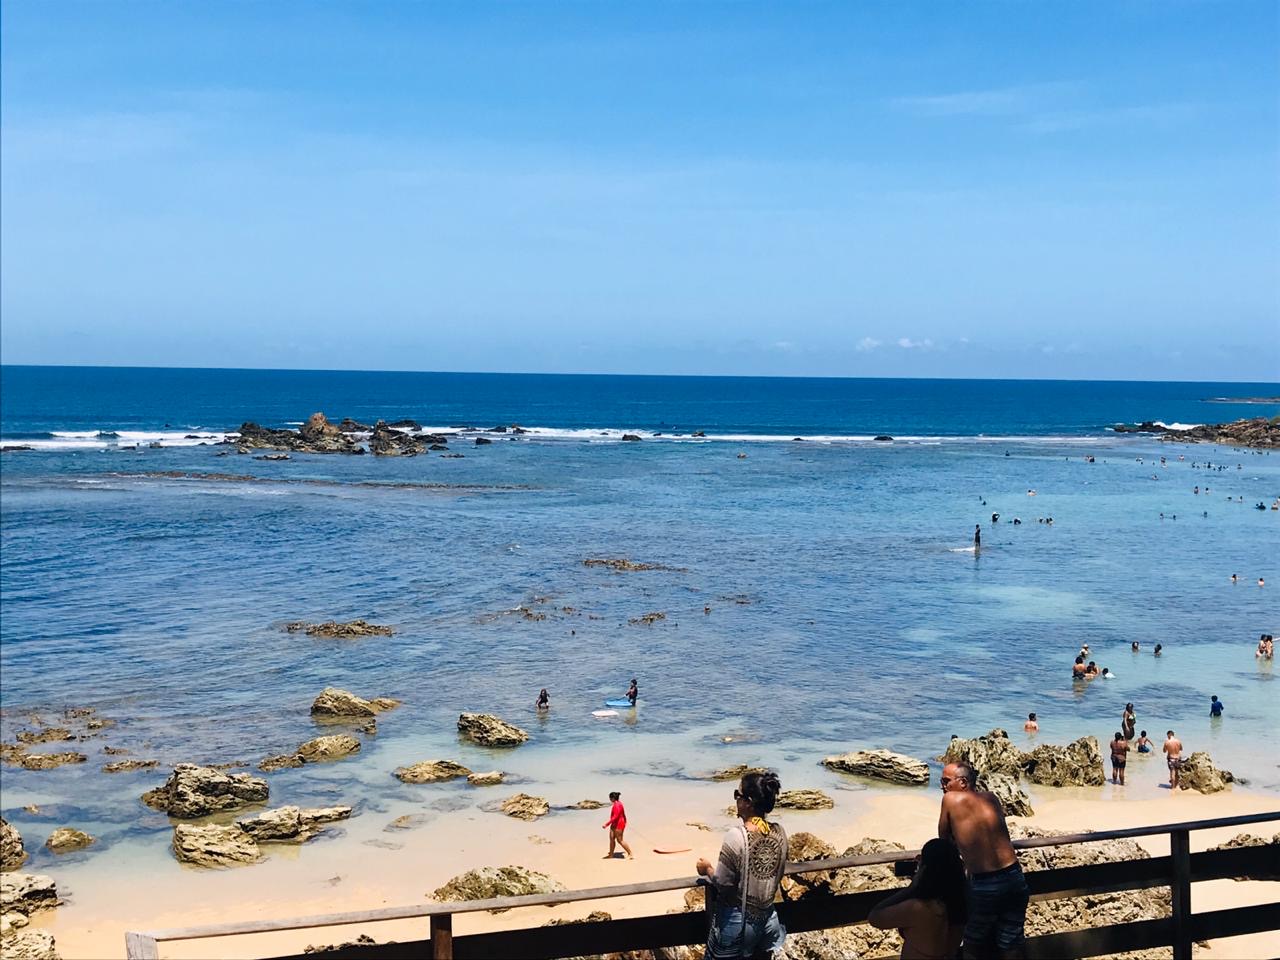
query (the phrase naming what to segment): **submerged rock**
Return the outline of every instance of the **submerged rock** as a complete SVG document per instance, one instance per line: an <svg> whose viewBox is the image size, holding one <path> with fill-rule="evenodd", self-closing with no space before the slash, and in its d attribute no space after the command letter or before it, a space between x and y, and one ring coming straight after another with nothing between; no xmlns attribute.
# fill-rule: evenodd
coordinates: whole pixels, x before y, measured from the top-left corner
<svg viewBox="0 0 1280 960"><path fill-rule="evenodd" d="M1219 792L1226 789L1228 784L1234 782L1234 777L1230 772L1216 768L1207 752L1197 751L1182 760L1178 770L1178 785L1180 789L1191 789L1205 794Z"/></svg>
<svg viewBox="0 0 1280 960"><path fill-rule="evenodd" d="M298 746L297 754L306 762L322 762L340 759L360 750L361 744L357 738L344 734L320 736Z"/></svg>
<svg viewBox="0 0 1280 960"><path fill-rule="evenodd" d="M688 572L687 568L674 567L658 563L637 562L624 558L589 558L583 561L583 565L589 567L602 567L621 572L636 572L645 571Z"/></svg>
<svg viewBox="0 0 1280 960"><path fill-rule="evenodd" d="M204 825L178 824L174 827L172 846L176 858L181 862L204 867L228 867L256 863L262 859L262 854L255 839L237 824L225 825L210 824Z"/></svg>
<svg viewBox="0 0 1280 960"><path fill-rule="evenodd" d="M566 888L548 875L519 866L505 866L474 869L455 877L434 891L433 898L441 902L478 900L545 893L561 892Z"/></svg>
<svg viewBox="0 0 1280 960"><path fill-rule="evenodd" d="M264 772L276 772L282 769L294 768L302 766L307 762L300 754L288 754L274 755L263 759L258 765L258 769Z"/></svg>
<svg viewBox="0 0 1280 960"><path fill-rule="evenodd" d="M222 811L234 810L248 805L265 802L270 794L266 780L242 773L231 774L209 767L187 763L176 766L166 783L144 795L143 802L174 817L185 819L191 819Z"/></svg>
<svg viewBox="0 0 1280 960"><path fill-rule="evenodd" d="M467 776L468 783L473 786L490 786L499 785L504 782L505 776L501 771L489 771L491 772L472 773Z"/></svg>
<svg viewBox="0 0 1280 960"><path fill-rule="evenodd" d="M63 727L46 727L36 731L22 731L16 734L16 741L25 744L36 744L54 742L69 741L75 739L74 735L70 729Z"/></svg>
<svg viewBox="0 0 1280 960"><path fill-rule="evenodd" d="M1023 771L1028 780L1034 783L1055 786L1080 785L1094 786L1103 784L1105 780L1103 762L1097 739L1093 736L1084 736L1066 746L1043 744L1024 756Z"/></svg>
<svg viewBox="0 0 1280 960"><path fill-rule="evenodd" d="M481 745L490 746L515 746L525 742L530 738L527 732L493 715L473 713L462 713L459 717L457 725L460 732L466 737Z"/></svg>
<svg viewBox="0 0 1280 960"><path fill-rule="evenodd" d="M258 842L285 842L300 843L312 838L322 831L326 824L349 818L352 812L351 806L340 806L325 808L300 808L295 805L265 811L252 817L240 819L235 825Z"/></svg>
<svg viewBox="0 0 1280 960"><path fill-rule="evenodd" d="M285 624L286 632L304 632L307 636L337 639L349 639L370 636L392 636L395 629L389 626L374 624L362 619L356 619L351 621L341 622L332 620L316 623L304 621L295 621Z"/></svg>
<svg viewBox="0 0 1280 960"><path fill-rule="evenodd" d="M883 749L850 752L846 754L827 757L821 761L824 766L852 774L906 784L927 784L929 780L929 768L924 762Z"/></svg>
<svg viewBox="0 0 1280 960"><path fill-rule="evenodd" d="M716 770L707 775L706 779L717 781L724 781L739 780L744 776L750 773L765 773L770 772L768 768L740 764Z"/></svg>
<svg viewBox="0 0 1280 960"><path fill-rule="evenodd" d="M64 853L86 848L96 842L96 838L79 830L72 828L63 827L55 830L46 841L46 847L56 853Z"/></svg>
<svg viewBox="0 0 1280 960"><path fill-rule="evenodd" d="M0 870L12 870L21 866L28 858L21 835L17 828L0 817Z"/></svg>
<svg viewBox="0 0 1280 960"><path fill-rule="evenodd" d="M608 805L605 801L601 801L592 799L585 799L569 805L566 809L589 810L599 809Z"/></svg>
<svg viewBox="0 0 1280 960"><path fill-rule="evenodd" d="M543 798L530 795L524 793L520 793L508 798L501 803L500 810L508 816L527 821L532 821L549 813L549 802Z"/></svg>
<svg viewBox="0 0 1280 960"><path fill-rule="evenodd" d="M939 758L944 764L958 762L968 763L979 775L1006 774L1016 779L1021 776L1025 754L1011 742L1005 730L997 728L979 737L971 739L957 738L950 741L944 754Z"/></svg>
<svg viewBox="0 0 1280 960"><path fill-rule="evenodd" d="M102 772L109 773L129 772L140 770L152 769L160 765L158 760L148 760L130 759L119 761L109 762L102 767Z"/></svg>
<svg viewBox="0 0 1280 960"><path fill-rule="evenodd" d="M17 764L28 770L49 770L67 764L85 763L89 758L84 754L75 752L63 752L53 754L31 753L21 753L16 759Z"/></svg>
<svg viewBox="0 0 1280 960"><path fill-rule="evenodd" d="M394 772L395 777L406 783L419 784L440 782L473 775L472 771L461 764L451 760L436 760L416 763L406 767L397 768Z"/></svg>

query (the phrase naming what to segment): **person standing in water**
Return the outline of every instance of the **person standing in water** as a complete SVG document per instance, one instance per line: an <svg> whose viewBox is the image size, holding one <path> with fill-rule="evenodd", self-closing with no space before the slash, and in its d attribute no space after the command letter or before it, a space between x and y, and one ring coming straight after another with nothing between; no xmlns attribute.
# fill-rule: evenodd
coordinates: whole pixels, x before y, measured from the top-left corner
<svg viewBox="0 0 1280 960"><path fill-rule="evenodd" d="M1121 731L1117 731L1110 745L1112 772L1112 785L1125 785L1125 769L1129 747L1129 743Z"/></svg>
<svg viewBox="0 0 1280 960"><path fill-rule="evenodd" d="M1210 714L1211 718L1218 718L1222 716L1224 709L1224 703L1215 695L1211 695Z"/></svg>
<svg viewBox="0 0 1280 960"><path fill-rule="evenodd" d="M1133 702L1128 702L1125 706L1122 716L1122 729L1125 740L1133 740L1136 727L1136 715Z"/></svg>
<svg viewBox="0 0 1280 960"><path fill-rule="evenodd" d="M542 688L536 700L535 707L538 711L548 710L550 705L549 702L549 694L547 688Z"/></svg>
<svg viewBox="0 0 1280 960"><path fill-rule="evenodd" d="M1176 737L1173 730L1168 730L1167 737L1162 749L1166 755L1169 774L1169 784L1171 789L1178 787L1178 777L1182 751L1183 747L1180 740Z"/></svg>
<svg viewBox="0 0 1280 960"><path fill-rule="evenodd" d="M634 707L638 699L638 686L636 678L631 678L630 685L625 696L630 701L632 706Z"/></svg>
<svg viewBox="0 0 1280 960"><path fill-rule="evenodd" d="M603 859L613 859L615 855L615 845L620 845L625 852L628 859L633 859L633 854L631 849L624 839L624 833L627 823L625 809L620 799L620 792L614 791L609 794L609 799L612 803L610 817L603 826L609 829L609 850Z"/></svg>
<svg viewBox="0 0 1280 960"><path fill-rule="evenodd" d="M975 524L974 539L973 539L975 551L980 550L981 544L981 531L980 524Z"/></svg>
<svg viewBox="0 0 1280 960"><path fill-rule="evenodd" d="M1038 732L1039 727L1038 724L1037 715L1034 711L1028 714L1028 718L1024 725L1024 731L1031 733Z"/></svg>

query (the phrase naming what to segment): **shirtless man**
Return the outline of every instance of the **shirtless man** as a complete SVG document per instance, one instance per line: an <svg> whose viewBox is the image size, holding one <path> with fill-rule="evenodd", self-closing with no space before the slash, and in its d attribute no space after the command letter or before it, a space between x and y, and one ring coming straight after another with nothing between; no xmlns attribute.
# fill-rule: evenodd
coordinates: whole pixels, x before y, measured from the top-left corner
<svg viewBox="0 0 1280 960"><path fill-rule="evenodd" d="M943 795L938 829L939 837L953 841L960 851L968 875L969 915L964 932L963 957L968 958L994 956L1015 958L1024 956L1024 927L1029 895L1028 888L1011 842L999 801L993 794L975 788L976 772L966 763L951 763L944 767L941 779Z"/></svg>
<svg viewBox="0 0 1280 960"><path fill-rule="evenodd" d="M1024 724L1024 731L1031 733L1039 732L1037 716L1035 712L1028 713L1028 719Z"/></svg>
<svg viewBox="0 0 1280 960"><path fill-rule="evenodd" d="M1178 774L1183 746L1173 731L1168 730L1167 737L1162 749L1166 755L1169 772L1169 779L1170 789L1178 787Z"/></svg>
<svg viewBox="0 0 1280 960"><path fill-rule="evenodd" d="M1117 730L1110 744L1110 748L1112 768L1112 776L1111 781L1113 785L1125 785L1125 770L1127 759L1127 755L1130 749L1128 741L1123 732Z"/></svg>

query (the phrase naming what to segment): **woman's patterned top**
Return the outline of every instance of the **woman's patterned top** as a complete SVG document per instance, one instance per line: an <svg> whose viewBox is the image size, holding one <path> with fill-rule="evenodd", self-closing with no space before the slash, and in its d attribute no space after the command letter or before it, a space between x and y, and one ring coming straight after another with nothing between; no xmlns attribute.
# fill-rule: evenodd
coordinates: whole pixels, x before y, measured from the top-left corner
<svg viewBox="0 0 1280 960"><path fill-rule="evenodd" d="M769 820L767 833L748 830L740 823L731 828L725 836L714 875L710 878L717 891L721 905L742 907L745 887L747 917L755 917L767 913L773 906L787 860L788 840L786 832L780 824ZM743 868L744 858L746 862L745 880Z"/></svg>

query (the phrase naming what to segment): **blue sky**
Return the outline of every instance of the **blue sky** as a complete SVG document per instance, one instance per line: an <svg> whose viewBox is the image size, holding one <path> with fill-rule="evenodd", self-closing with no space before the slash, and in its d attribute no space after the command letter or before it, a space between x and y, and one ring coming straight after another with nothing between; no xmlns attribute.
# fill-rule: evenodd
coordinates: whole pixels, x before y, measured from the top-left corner
<svg viewBox="0 0 1280 960"><path fill-rule="evenodd" d="M1280 380L1280 35L1275 2L744 3L69 3L11 0L0 7L0 349L4 362L391 369L878 376L964 376Z"/></svg>

